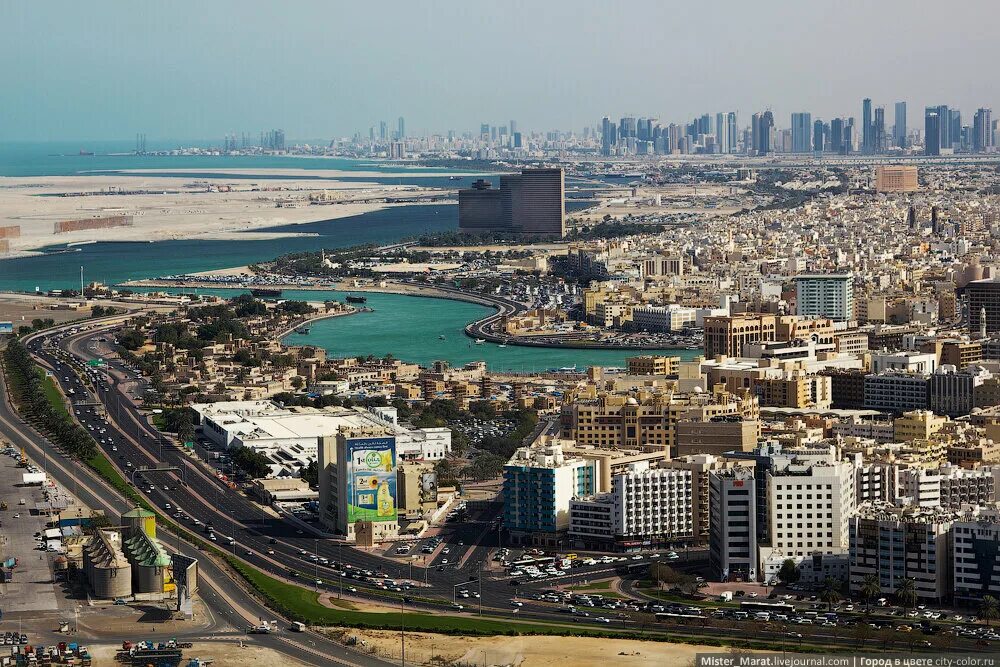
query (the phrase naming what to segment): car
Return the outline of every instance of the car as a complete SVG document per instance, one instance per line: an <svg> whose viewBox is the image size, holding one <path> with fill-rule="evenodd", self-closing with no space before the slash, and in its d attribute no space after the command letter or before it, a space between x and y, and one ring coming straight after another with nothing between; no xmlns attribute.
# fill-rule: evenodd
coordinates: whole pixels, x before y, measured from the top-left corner
<svg viewBox="0 0 1000 667"><path fill-rule="evenodd" d="M515 600L511 600L511 605L515 607L522 607L523 603L519 601Z"/></svg>
<svg viewBox="0 0 1000 667"><path fill-rule="evenodd" d="M268 555L274 555L275 553L276 552L272 549L268 549L267 552Z"/></svg>
<svg viewBox="0 0 1000 667"><path fill-rule="evenodd" d="M323 585L323 584L322 580L318 579L317 578L314 582L316 586L319 586Z"/></svg>
<svg viewBox="0 0 1000 667"><path fill-rule="evenodd" d="M19 513L15 513L13 516L13 518L17 519L20 518L20 514Z"/></svg>
<svg viewBox="0 0 1000 667"><path fill-rule="evenodd" d="M603 617L599 617L595 618L595 621L599 623L609 624L610 622L611 621L607 618L602 616Z"/></svg>
<svg viewBox="0 0 1000 667"><path fill-rule="evenodd" d="M643 557L639 554L637 554L633 556L632 555L631 560L642 560Z"/></svg>
<svg viewBox="0 0 1000 667"><path fill-rule="evenodd" d="M450 607L455 610L460 611L464 609L464 605L457 603L455 603Z"/></svg>
<svg viewBox="0 0 1000 667"><path fill-rule="evenodd" d="M450 561L446 558L444 558L440 561L441 565L447 565L449 562Z"/></svg>

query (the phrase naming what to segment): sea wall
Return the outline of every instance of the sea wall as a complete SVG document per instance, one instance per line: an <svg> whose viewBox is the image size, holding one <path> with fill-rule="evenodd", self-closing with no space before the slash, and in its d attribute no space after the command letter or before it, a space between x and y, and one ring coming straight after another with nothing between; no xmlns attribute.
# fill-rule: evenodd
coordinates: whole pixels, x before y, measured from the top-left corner
<svg viewBox="0 0 1000 667"><path fill-rule="evenodd" d="M118 215L93 218L59 221L54 223L54 234L84 230L119 227L129 227L133 225L133 215Z"/></svg>

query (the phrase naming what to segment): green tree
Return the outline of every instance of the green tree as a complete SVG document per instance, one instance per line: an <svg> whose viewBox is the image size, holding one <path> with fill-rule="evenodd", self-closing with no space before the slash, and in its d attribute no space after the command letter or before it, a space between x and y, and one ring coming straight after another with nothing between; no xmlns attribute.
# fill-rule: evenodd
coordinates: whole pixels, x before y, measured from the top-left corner
<svg viewBox="0 0 1000 667"><path fill-rule="evenodd" d="M879 578L877 574L872 573L865 575L860 588L860 593L866 604L866 613L870 613L870 605L872 600L881 596L882 591Z"/></svg>
<svg viewBox="0 0 1000 667"><path fill-rule="evenodd" d="M979 618L983 620L989 625L1000 616L1000 604L995 596L985 595L982 600L979 607L978 614Z"/></svg>
<svg viewBox="0 0 1000 667"><path fill-rule="evenodd" d="M822 587L818 596L821 601L827 603L828 607L828 611L832 611L832 605L840 599L841 582L831 577L826 577L823 582Z"/></svg>
<svg viewBox="0 0 1000 667"><path fill-rule="evenodd" d="M900 577L897 581L895 596L898 603L908 610L916 604L917 597L915 583L915 579L907 577Z"/></svg>
<svg viewBox="0 0 1000 667"><path fill-rule="evenodd" d="M127 350L133 351L142 347L145 343L145 337L142 333L135 329L127 329L118 333L117 338L118 344Z"/></svg>
<svg viewBox="0 0 1000 667"><path fill-rule="evenodd" d="M231 460L234 465L242 470L250 477L256 479L265 477L271 472L270 465L270 461L265 455L261 453L246 447L238 447L231 452Z"/></svg>
<svg viewBox="0 0 1000 667"><path fill-rule="evenodd" d="M794 560L791 558L784 560L777 574L778 580L787 585L799 581L801 574Z"/></svg>
<svg viewBox="0 0 1000 667"><path fill-rule="evenodd" d="M314 460L310 460L307 466L302 472L302 478L312 487L318 487L319 483L319 477L318 462Z"/></svg>

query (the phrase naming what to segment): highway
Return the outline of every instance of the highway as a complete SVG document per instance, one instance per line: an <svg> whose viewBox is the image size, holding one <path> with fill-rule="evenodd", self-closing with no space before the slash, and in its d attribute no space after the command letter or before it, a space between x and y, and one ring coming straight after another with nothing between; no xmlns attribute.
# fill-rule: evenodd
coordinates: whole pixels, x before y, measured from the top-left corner
<svg viewBox="0 0 1000 667"><path fill-rule="evenodd" d="M158 530L159 537L174 550L199 559L199 597L217 621L207 631L225 642L237 639L258 643L290 656L306 664L325 665L334 662L347 665L387 664L368 654L350 650L318 633L291 633L286 630L291 624L285 620L276 634L242 636L248 626L257 624L260 619L276 620L281 618L262 604L257 597L240 585L233 585L234 576L225 570L211 557L173 535L166 527L161 525ZM43 466L52 478L90 508L101 510L113 516L132 509L132 505L92 471L62 454L55 446L22 420L10 403L4 380L0 373L0 426L15 447L23 447L31 459ZM184 633L146 633L143 638L164 641L172 637L185 638ZM204 635L207 630L200 626L193 634ZM107 637L108 641L120 641L122 637Z"/></svg>

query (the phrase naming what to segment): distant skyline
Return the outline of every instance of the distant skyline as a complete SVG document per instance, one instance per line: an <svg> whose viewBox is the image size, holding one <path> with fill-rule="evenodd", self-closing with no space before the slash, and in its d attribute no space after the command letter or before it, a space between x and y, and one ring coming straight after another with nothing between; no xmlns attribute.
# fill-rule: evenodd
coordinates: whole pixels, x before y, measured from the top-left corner
<svg viewBox="0 0 1000 667"><path fill-rule="evenodd" d="M957 0L934 11L903 1L818 3L768 1L699 3L634 1L626 4L565 0L484 4L446 1L428 3L228 2L135 3L62 0L43 3L8 2L0 5L0 23L5 27L0 56L6 64L0 118L0 141L129 140L142 131L151 141L220 138L226 134L282 128L289 141L343 137L405 117L408 134L477 131L480 123L502 125L514 118L522 131L575 130L600 125L601 116L652 116L664 123L685 121L704 113L738 111L740 128L747 125L753 112L772 108L778 126L789 127L791 112L810 112L813 118L860 117L863 97L886 109L886 124L892 124L894 102L908 102L908 127L922 127L924 106L942 104L961 109L966 124L979 106L999 108L989 73L995 50L992 29L999 11L991 0Z"/></svg>

